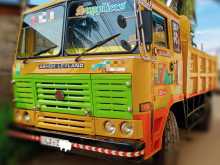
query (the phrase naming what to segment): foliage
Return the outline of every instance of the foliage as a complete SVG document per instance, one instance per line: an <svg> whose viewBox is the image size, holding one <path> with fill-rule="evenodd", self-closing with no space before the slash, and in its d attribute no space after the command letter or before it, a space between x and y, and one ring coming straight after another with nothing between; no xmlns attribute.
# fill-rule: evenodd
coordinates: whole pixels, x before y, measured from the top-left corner
<svg viewBox="0 0 220 165"><path fill-rule="evenodd" d="M187 16L190 20L195 21L196 21L196 1L194 0L172 0L171 7L172 8L179 14ZM158 0L165 3L168 1L166 0Z"/></svg>
<svg viewBox="0 0 220 165"><path fill-rule="evenodd" d="M3 165L18 165L21 163L18 163L19 161L30 158L30 157L26 155L30 154L34 154L38 150L34 144L30 144L15 140L7 137L6 134L8 125L11 123L12 119L12 106L8 103L1 104L0 102L0 164Z"/></svg>

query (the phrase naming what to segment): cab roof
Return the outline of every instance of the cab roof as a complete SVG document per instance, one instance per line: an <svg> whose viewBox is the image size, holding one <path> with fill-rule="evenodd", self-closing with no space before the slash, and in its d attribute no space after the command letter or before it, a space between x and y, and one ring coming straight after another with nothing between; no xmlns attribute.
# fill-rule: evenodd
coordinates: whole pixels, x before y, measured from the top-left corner
<svg viewBox="0 0 220 165"><path fill-rule="evenodd" d="M27 14L38 11L45 8L58 4L69 0L51 0L50 2L44 3L40 5L27 10L24 12L23 13L24 15ZM180 16L175 12L160 1L158 0L152 0L154 8L156 7L159 11L165 11L176 17Z"/></svg>
<svg viewBox="0 0 220 165"><path fill-rule="evenodd" d="M51 0L50 2L44 3L40 5L27 10L24 12L23 13L24 15L27 14L38 11L39 10L52 6L66 1L68 0Z"/></svg>

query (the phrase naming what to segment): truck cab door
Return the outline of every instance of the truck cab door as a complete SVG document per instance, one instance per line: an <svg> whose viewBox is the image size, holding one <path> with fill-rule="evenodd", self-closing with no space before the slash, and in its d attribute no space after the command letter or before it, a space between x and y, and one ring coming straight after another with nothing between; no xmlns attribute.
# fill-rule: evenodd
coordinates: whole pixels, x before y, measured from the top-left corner
<svg viewBox="0 0 220 165"><path fill-rule="evenodd" d="M155 109L159 109L167 107L168 102L170 101L171 95L171 90L172 86L174 83L174 73L171 67L171 63L173 62L173 58L171 49L169 43L169 29L168 18L159 13L155 11L153 11L153 37L152 56L156 56L156 60L153 64L154 68L153 67L154 90L154 95Z"/></svg>

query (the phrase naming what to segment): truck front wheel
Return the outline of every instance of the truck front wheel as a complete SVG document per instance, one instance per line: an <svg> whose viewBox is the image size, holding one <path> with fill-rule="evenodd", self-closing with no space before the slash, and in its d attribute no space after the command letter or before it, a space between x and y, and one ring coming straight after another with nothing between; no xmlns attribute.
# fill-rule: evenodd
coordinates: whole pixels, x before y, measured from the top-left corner
<svg viewBox="0 0 220 165"><path fill-rule="evenodd" d="M178 149L178 145L180 140L179 131L179 130L175 116L173 112L170 112L168 118L165 128L163 136L163 141L162 150L153 157L154 163L159 164L169 165L172 161L172 163L177 161Z"/></svg>

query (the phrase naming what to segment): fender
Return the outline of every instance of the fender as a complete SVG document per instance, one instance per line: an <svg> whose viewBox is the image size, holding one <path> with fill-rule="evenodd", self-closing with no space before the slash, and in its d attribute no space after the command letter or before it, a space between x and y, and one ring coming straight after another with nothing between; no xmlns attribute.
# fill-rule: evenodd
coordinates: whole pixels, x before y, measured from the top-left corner
<svg viewBox="0 0 220 165"><path fill-rule="evenodd" d="M145 160L151 157L156 153L162 149L163 135L169 112L171 108L175 103L180 101L184 99L184 95L181 95L177 96L173 96L169 101L167 105L167 107L160 109L156 109L148 112L136 114L134 117L134 119L138 120L142 120L144 124L143 129L144 134L144 138L142 139L145 143L145 153L144 158Z"/></svg>

